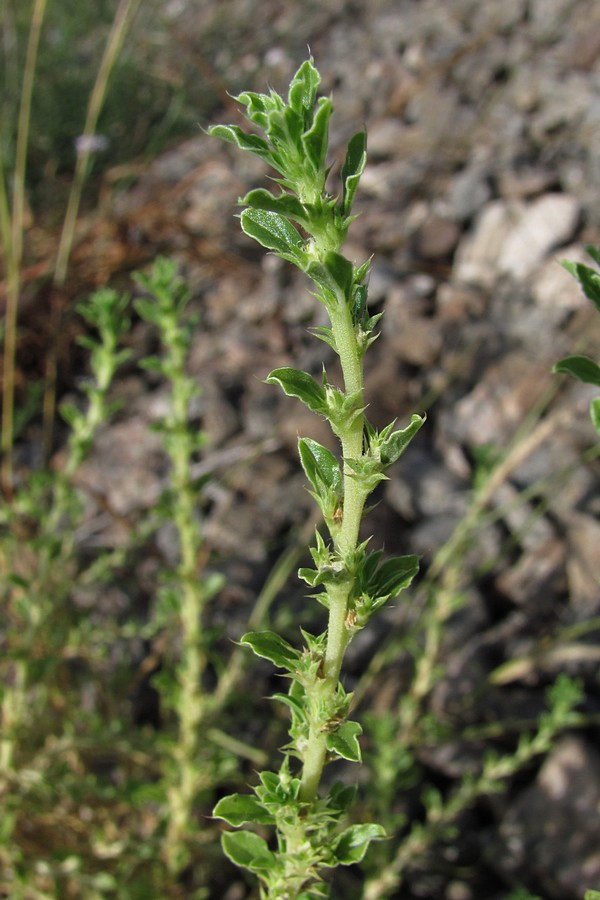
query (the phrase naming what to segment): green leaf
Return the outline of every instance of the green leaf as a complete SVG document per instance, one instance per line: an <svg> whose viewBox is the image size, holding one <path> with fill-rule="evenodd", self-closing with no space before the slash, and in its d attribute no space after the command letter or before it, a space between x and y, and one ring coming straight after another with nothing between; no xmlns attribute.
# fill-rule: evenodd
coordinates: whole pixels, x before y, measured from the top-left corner
<svg viewBox="0 0 600 900"><path fill-rule="evenodd" d="M249 91L243 92L234 98L240 103L246 106L246 116L264 130L268 130L268 120L269 116L273 111L285 109L285 102L276 91L271 89L269 95L262 94Z"/></svg>
<svg viewBox="0 0 600 900"><path fill-rule="evenodd" d="M411 418L411 422L406 428L393 432L384 440L379 445L379 453L382 464L386 469L398 460L414 436L423 425L426 418L417 414L413 414Z"/></svg>
<svg viewBox="0 0 600 900"><path fill-rule="evenodd" d="M302 116L305 124L309 124L309 117L312 113L321 76L310 58L304 62L299 68L291 81L288 94L288 104L294 111Z"/></svg>
<svg viewBox="0 0 600 900"><path fill-rule="evenodd" d="M358 737L362 732L362 727L358 722L350 721L344 721L336 730L331 732L327 735L326 742L327 749L340 757L350 761L361 762L361 752Z"/></svg>
<svg viewBox="0 0 600 900"><path fill-rule="evenodd" d="M301 462L307 476L318 495L321 488L325 486L337 494L341 496L342 484L342 475L339 463L334 454L327 448L310 438L301 438L298 443Z"/></svg>
<svg viewBox="0 0 600 900"><path fill-rule="evenodd" d="M274 251L283 258L304 269L307 261L307 255L302 249L303 239L295 227L283 216L277 213L266 210L256 209L245 209L240 216L242 231L266 248Z"/></svg>
<svg viewBox="0 0 600 900"><path fill-rule="evenodd" d="M333 105L329 99L323 97L319 99L312 126L302 137L302 143L306 154L311 161L316 173L324 172L326 165L326 159L328 146L329 124L333 109Z"/></svg>
<svg viewBox="0 0 600 900"><path fill-rule="evenodd" d="M273 370L267 377L266 384L279 384L286 395L298 398L303 402L314 412L326 416L328 412L328 407L325 389L308 373L289 367L284 367Z"/></svg>
<svg viewBox="0 0 600 900"><path fill-rule="evenodd" d="M274 820L273 816L267 812L259 801L254 795L246 794L233 794L224 797L217 803L213 811L213 817L222 819L235 827L248 823L265 824L273 824Z"/></svg>
<svg viewBox="0 0 600 900"><path fill-rule="evenodd" d="M334 852L338 864L349 865L361 862L367 851L369 844L373 841L385 839L387 835L384 828L380 825L373 823L364 823L350 826L337 839Z"/></svg>
<svg viewBox="0 0 600 900"><path fill-rule="evenodd" d="M570 374L577 378L583 382L600 386L600 366L587 357L578 355L572 355L564 358L555 364L553 371L559 373Z"/></svg>
<svg viewBox="0 0 600 900"><path fill-rule="evenodd" d="M325 326L316 326L309 329L313 335L327 344L338 354L337 344L331 327Z"/></svg>
<svg viewBox="0 0 600 900"><path fill-rule="evenodd" d="M276 857L268 848L266 841L253 832L242 831L240 832L227 832L222 835L222 847L225 854L231 861L240 866L258 873L269 871L273 868L276 862Z"/></svg>
<svg viewBox="0 0 600 900"><path fill-rule="evenodd" d="M327 305L331 304L335 305L349 301L352 294L354 270L351 262L340 254L331 251L326 254L324 261L313 260L309 262L305 270L311 279L321 288L324 293L323 299Z"/></svg>
<svg viewBox="0 0 600 900"><path fill-rule="evenodd" d="M419 561L417 555L404 555L404 556L387 559L380 567L377 574L377 583L378 593L384 594L386 593L394 596L409 585L418 572L419 566Z"/></svg>
<svg viewBox="0 0 600 900"><path fill-rule="evenodd" d="M304 124L303 117L290 107L285 107L282 111L276 110L269 115L268 134L271 144L277 148L280 163L278 167L281 172L285 174L295 169L294 161L301 153L301 141Z"/></svg>
<svg viewBox="0 0 600 900"><path fill-rule="evenodd" d="M239 202L254 209L269 211L294 220L304 227L308 226L308 219L304 207L297 198L288 193L281 193L278 197L265 189L260 188L251 191Z"/></svg>
<svg viewBox="0 0 600 900"><path fill-rule="evenodd" d="M588 254L592 257L596 264L600 266L600 248L596 248L592 245L586 245L586 250Z"/></svg>
<svg viewBox="0 0 600 900"><path fill-rule="evenodd" d="M275 666L293 671L300 656L300 652L277 634L269 631L262 632L248 632L242 636L240 643L249 645L257 656L270 660Z"/></svg>
<svg viewBox="0 0 600 900"><path fill-rule="evenodd" d="M263 139L256 135L244 132L239 126L231 125L218 125L208 128L208 134L234 144L239 148L243 150L247 150L270 162L272 161L272 152L267 142Z"/></svg>
<svg viewBox="0 0 600 900"><path fill-rule="evenodd" d="M565 260L561 262L565 269L579 281L585 294L592 302L600 312L600 274L590 267L582 263L577 263L569 260ZM588 245L587 251L598 264L600 264L600 252L596 250L592 247Z"/></svg>
<svg viewBox="0 0 600 900"><path fill-rule="evenodd" d="M345 160L341 172L341 177L343 184L342 213L347 216L350 212L359 181L366 164L367 156L366 152L367 136L364 130L353 135L348 144Z"/></svg>
<svg viewBox="0 0 600 900"><path fill-rule="evenodd" d="M301 721L306 721L306 715L304 705L300 700L295 697L279 692L278 693L273 694L270 699L280 701L290 709L293 715L294 715Z"/></svg>
<svg viewBox="0 0 600 900"><path fill-rule="evenodd" d="M347 812L350 808L355 799L357 793L357 789L355 785L346 785L336 781L332 786L329 792L328 799L328 807L340 813Z"/></svg>

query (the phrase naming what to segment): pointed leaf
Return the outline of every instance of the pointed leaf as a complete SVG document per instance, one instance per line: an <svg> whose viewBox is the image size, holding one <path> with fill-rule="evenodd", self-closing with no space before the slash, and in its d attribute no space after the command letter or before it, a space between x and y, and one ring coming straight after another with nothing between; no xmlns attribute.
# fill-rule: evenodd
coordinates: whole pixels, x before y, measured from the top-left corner
<svg viewBox="0 0 600 900"><path fill-rule="evenodd" d="M376 575L375 592L379 595L395 596L410 585L419 570L419 561L417 555L407 555L386 560L381 566Z"/></svg>
<svg viewBox="0 0 600 900"><path fill-rule="evenodd" d="M216 125L208 128L208 133L213 136L234 144L241 149L249 151L271 162L272 152L265 140L256 135L244 132L239 126L231 125Z"/></svg>
<svg viewBox="0 0 600 900"><path fill-rule="evenodd" d="M329 99L323 97L319 99L312 126L309 131L303 135L302 140L306 155L310 158L316 172L322 172L325 168L328 145L329 122L333 109L333 105Z"/></svg>
<svg viewBox="0 0 600 900"><path fill-rule="evenodd" d="M330 450L314 440L307 438L302 438L298 441L300 457L305 472L318 494L323 484L337 494L341 494L342 484L342 476L338 460Z"/></svg>
<svg viewBox="0 0 600 900"><path fill-rule="evenodd" d="M338 354L338 351L336 341L331 328L327 326L316 326L309 329L313 335L327 344Z"/></svg>
<svg viewBox="0 0 600 900"><path fill-rule="evenodd" d="M380 458L382 463L386 468L396 462L425 421L425 416L413 414L411 418L411 423L405 428L394 432L384 441L380 444Z"/></svg>
<svg viewBox="0 0 600 900"><path fill-rule="evenodd" d="M303 722L306 718L304 705L300 700L288 694L277 692L271 696L271 700L278 700L288 707L292 712L296 716Z"/></svg>
<svg viewBox="0 0 600 900"><path fill-rule="evenodd" d="M342 303L351 297L354 272L352 263L340 254L331 251L325 255L325 261L311 260L305 270L309 276L325 293L323 300L332 303Z"/></svg>
<svg viewBox="0 0 600 900"><path fill-rule="evenodd" d="M299 68L294 76L289 88L288 97L289 106L295 111L303 116L306 122L306 114L312 112L320 80L320 74L312 62L312 60L306 60Z"/></svg>
<svg viewBox="0 0 600 900"><path fill-rule="evenodd" d="M271 211L251 208L243 211L240 218L243 231L267 249L274 251L283 258L293 263L299 267L304 268L307 258L302 248L303 240L300 234L292 224L280 214Z"/></svg>
<svg viewBox="0 0 600 900"><path fill-rule="evenodd" d="M265 189L260 188L250 191L241 201L241 203L254 209L269 211L294 220L304 226L309 223L303 206L297 198L287 193L283 193L277 196Z"/></svg>
<svg viewBox="0 0 600 900"><path fill-rule="evenodd" d="M252 121L265 130L268 123L267 112L270 108L269 99L264 94L248 91L240 94L235 98L237 102L246 106L246 116ZM281 101L282 106L284 101Z"/></svg>
<svg viewBox="0 0 600 900"><path fill-rule="evenodd" d="M273 824L274 820L273 816L265 810L257 798L250 794L233 794L224 797L217 803L213 811L213 817L222 819L235 827L248 823L265 824Z"/></svg>
<svg viewBox="0 0 600 900"><path fill-rule="evenodd" d="M301 155L301 142L304 123L303 116L288 106L281 111L277 110L269 114L268 133L269 139L272 145L277 147L282 164L280 170L284 174L292 169L293 165L292 160Z"/></svg>
<svg viewBox="0 0 600 900"><path fill-rule="evenodd" d="M350 212L359 181L366 164L367 157L366 150L367 138L365 130L355 134L349 141L345 159L341 172L343 187L342 212L347 216Z"/></svg>
<svg viewBox="0 0 600 900"><path fill-rule="evenodd" d="M252 832L243 831L241 832L227 832L222 835L222 847L225 854L231 861L240 866L255 872L263 872L271 870L274 866L276 861L275 855L269 850L266 842L258 835Z"/></svg>
<svg viewBox="0 0 600 900"><path fill-rule="evenodd" d="M276 667L285 668L291 671L295 668L296 663L300 656L300 652L277 634L269 631L262 632L250 632L243 635L240 643L249 645L257 656L270 660Z"/></svg>
<svg viewBox="0 0 600 900"><path fill-rule="evenodd" d="M600 386L600 366L587 357L578 355L573 355L564 358L555 364L553 371L559 373L563 373L572 375L583 382Z"/></svg>
<svg viewBox="0 0 600 900"><path fill-rule="evenodd" d="M349 810L356 797L357 789L355 785L346 785L336 781L332 786L329 792L328 799L328 806L340 812L345 812Z"/></svg>
<svg viewBox="0 0 600 900"><path fill-rule="evenodd" d="M365 855L371 841L386 839L385 829L380 825L373 823L364 823L350 826L338 837L335 848L335 854L338 864L349 865L361 862Z"/></svg>
<svg viewBox="0 0 600 900"><path fill-rule="evenodd" d="M561 262L565 269L579 281L585 294L592 302L600 312L600 274L590 267L582 263L566 260ZM598 262L596 256L597 252L591 247L586 248L590 254Z"/></svg>
<svg viewBox="0 0 600 900"><path fill-rule="evenodd" d="M306 404L311 411L327 416L328 407L325 389L308 373L289 367L283 367L272 371L266 378L266 383L279 385L288 396L296 397Z"/></svg>
<svg viewBox="0 0 600 900"><path fill-rule="evenodd" d="M586 245L586 251L600 267L600 248L596 248L592 245Z"/></svg>
<svg viewBox="0 0 600 900"><path fill-rule="evenodd" d="M327 749L340 757L350 761L361 762L361 752L358 737L362 732L362 727L358 722L350 721L345 721L334 731L328 734L326 740Z"/></svg>

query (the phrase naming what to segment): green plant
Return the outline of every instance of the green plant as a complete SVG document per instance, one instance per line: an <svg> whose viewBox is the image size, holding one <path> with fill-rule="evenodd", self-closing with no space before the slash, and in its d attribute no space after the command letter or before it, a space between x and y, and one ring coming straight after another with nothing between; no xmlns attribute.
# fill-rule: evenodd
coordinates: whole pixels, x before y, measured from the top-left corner
<svg viewBox="0 0 600 900"><path fill-rule="evenodd" d="M400 887L408 867L424 856L433 843L444 838L452 838L457 817L478 798L503 791L505 782L535 758L552 750L557 736L563 730L577 723L578 717L575 708L583 698L582 685L562 674L547 691L547 710L541 714L534 728L522 730L516 747L513 751L501 754L491 751L484 755L479 772L464 776L447 798L430 786L423 788L422 799L424 810L423 820L410 823L406 834L392 846L391 857L380 863L366 880L363 894L364 900L384 900ZM406 776L399 766L402 755L399 751L391 764L392 777L388 779L387 789L391 795L402 786L398 774ZM410 755L410 743L404 750L405 757ZM411 769L410 760L406 768Z"/></svg>
<svg viewBox="0 0 600 900"><path fill-rule="evenodd" d="M227 832L223 835L224 852L235 862L253 872L261 880L261 896L279 900L328 896L322 869L361 861L371 841L385 837L382 827L374 822L343 826L354 791L335 783L325 794L320 789L324 764L337 759L360 761L360 724L348 718L352 700L339 679L345 651L352 637L365 626L372 615L409 585L419 569L414 555L384 560L381 550L370 551L358 534L367 499L425 421L417 414L404 429L395 430L393 422L379 431L366 419L363 377L364 354L376 338L375 328L380 315L369 316L367 304L367 279L370 261L355 265L340 253L352 220L352 204L366 160L366 134L360 131L350 139L341 172L342 196L332 196L327 189L328 128L333 105L329 98L316 99L320 76L310 59L301 66L290 84L287 103L274 90L268 95L248 92L238 95L248 120L262 135L244 131L237 126L214 125L208 132L260 157L278 173L279 193L256 188L242 199L241 227L248 236L304 272L313 282L317 299L325 306L331 324L313 330L339 356L344 387L332 385L324 368L319 381L309 373L288 367L274 370L266 379L328 421L341 446L341 462L328 448L306 437L299 440L300 459L330 536L326 540L318 530L311 553L314 567L300 569L299 576L317 592L315 599L328 610L327 631L316 636L302 629L304 648L298 649L273 632L249 632L240 640L284 671L291 682L288 693L275 694L291 711L290 736L279 772L263 772L253 795L232 794L220 800L213 813L232 825L274 825L278 844L273 851L255 830Z"/></svg>
<svg viewBox="0 0 600 900"><path fill-rule="evenodd" d="M14 163L11 143L13 138L4 121L0 136L0 235L2 239L7 277L7 303L5 323L3 371L0 480L4 493L9 497L13 489L12 456L14 433L15 360L17 347L16 335L24 249L27 170L36 69L39 61L41 36L48 0L35 0L32 8L17 125L15 129ZM92 155L92 142L117 58L140 0L120 0L87 104L82 136L81 152L77 155L73 180L70 187L56 258L51 267L54 296L64 288L69 261L75 237L75 227L81 203L83 187L89 174ZM46 358L47 381L44 405L46 449L49 453L55 416L57 348L56 343ZM62 304L53 303L55 334L60 333L59 320ZM7 189L8 174L12 174L12 193Z"/></svg>
<svg viewBox="0 0 600 900"><path fill-rule="evenodd" d="M165 851L168 868L175 873L179 872L188 860L188 842L192 831L193 807L200 789L210 787L214 779L209 760L202 751L202 725L209 711L209 699L203 690L202 682L207 660L207 640L203 628L203 615L206 604L222 585L222 578L216 574L208 575L201 573L206 557L197 509L199 493L208 476L195 480L192 469L194 460L203 443L204 435L193 431L190 425L189 403L200 391L195 381L186 372L187 358L195 319L183 320L190 294L185 282L177 276L175 264L159 257L149 275L138 274L136 280L149 296L135 300L136 312L156 327L163 343L163 353L142 360L142 365L165 379L170 386L170 410L159 426L172 467L169 491L162 504L161 515L174 523L179 543L179 560L175 570L163 583L159 607L154 618L154 628L168 628L180 646L176 663L159 678L164 706L174 714L177 733L167 765L167 799Z"/></svg>
<svg viewBox="0 0 600 900"><path fill-rule="evenodd" d="M61 410L71 429L64 465L60 471L33 473L14 495L12 503L0 506L0 589L2 597L4 650L1 669L0 712L2 727L0 746L0 792L3 826L0 836L0 858L4 865L3 877L10 880L14 897L18 885L26 885L28 862L14 836L35 805L46 807L54 789L53 779L48 777L48 768L55 772L53 760L56 746L67 736L81 729L82 716L76 724L57 712L75 699L66 684L70 659L84 655L81 648L91 636L82 623L76 623L71 597L76 579L83 582L87 573L77 570L75 536L82 509L81 499L73 485L73 475L89 451L95 433L113 409L107 396L116 371L128 354L118 346L130 323L126 311L126 299L110 289L103 289L78 307L80 313L97 335L81 338L90 355L91 379L82 387L88 401L81 406L65 403Z"/></svg>
<svg viewBox="0 0 600 900"><path fill-rule="evenodd" d="M557 362L554 367L554 371L558 373L564 373L572 375L584 383L592 384L600 389L600 365L588 357L581 355L570 355ZM586 264L566 260L562 263L565 269L573 275L579 282L585 294L600 313L600 273ZM592 400L590 404L590 415L596 431L600 436L600 396ZM600 250L591 246L587 246L587 251L597 265L600 265Z"/></svg>

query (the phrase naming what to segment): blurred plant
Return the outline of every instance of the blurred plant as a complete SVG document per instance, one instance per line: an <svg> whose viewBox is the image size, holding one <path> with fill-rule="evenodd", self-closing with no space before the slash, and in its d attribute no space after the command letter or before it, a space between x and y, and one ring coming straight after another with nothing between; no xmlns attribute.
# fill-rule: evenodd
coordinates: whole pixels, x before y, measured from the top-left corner
<svg viewBox="0 0 600 900"><path fill-rule="evenodd" d="M504 790L505 782L535 758L552 750L557 735L566 728L579 723L575 708L583 698L583 690L579 683L563 675L547 691L548 710L541 714L533 732L522 732L514 751L501 754L489 751L483 758L480 771L463 777L455 790L446 797L432 787L424 788L421 797L424 808L423 820L410 823L407 833L392 845L393 853L391 859L374 867L374 872L364 885L363 900L381 900L390 896L401 886L407 868L423 857L434 842L453 837L457 817L478 798ZM406 768L416 774L410 759L410 746L401 749L408 758L399 774L398 764L393 760L385 784L390 796L406 785ZM442 734L430 718L430 736L422 733L420 737L439 742Z"/></svg>
<svg viewBox="0 0 600 900"><path fill-rule="evenodd" d="M187 286L177 274L175 264L159 257L149 275L138 274L135 279L149 296L135 300L136 311L156 328L163 345L163 353L142 360L142 366L162 376L170 386L170 410L159 426L172 467L169 492L161 502L161 517L174 523L179 543L179 560L175 569L165 580L153 624L154 629L168 629L177 648L175 666L166 668L155 680L161 691L163 705L175 716L176 733L167 765L167 827L165 853L169 869L176 873L183 869L189 857L188 844L193 832L193 809L200 790L212 787L215 776L206 753L203 726L211 705L202 685L207 661L208 643L203 627L203 616L206 604L222 586L222 576L203 572L207 560L198 513L198 495L209 476L193 477L193 462L204 441L203 432L195 432L190 425L190 402L201 392L195 381L186 372L187 358L195 319L184 320L184 312L190 296Z"/></svg>
<svg viewBox="0 0 600 900"><path fill-rule="evenodd" d="M555 364L553 372L571 374L584 383L592 384L600 389L600 365L588 357L580 355L572 355L564 358ZM567 260L563 262L564 268L578 280L584 293L600 313L600 273L589 266ZM590 404L590 415L596 431L600 436L600 396L592 400ZM597 265L600 265L600 249L588 246L587 251Z"/></svg>
<svg viewBox="0 0 600 900"><path fill-rule="evenodd" d="M0 441L2 456L0 478L5 495L9 497L12 491L12 452L14 433L14 409L16 337L25 226L26 183L34 83L47 0L35 0L32 12L19 111L12 176L13 186L10 202L7 181L10 169L7 163L11 156L10 139L4 128L0 136L0 226L7 277L7 296L4 341L2 430ZM81 151L77 154L74 175L70 189L57 252L53 265L52 281L54 292L62 290L64 286L84 184L89 171L94 136L112 72L133 16L140 0L120 0L88 101L82 135L84 139ZM47 380L44 408L46 449L49 454L54 421L57 343L47 356ZM60 332L59 320L63 305L56 302L53 306L55 335Z"/></svg>
<svg viewBox="0 0 600 900"><path fill-rule="evenodd" d="M21 823L28 807L25 798L44 788L43 761L35 756L46 751L44 736L48 715L55 717L49 732L57 742L68 724L61 715L56 722L58 687L69 659L77 656L86 631L73 626L73 613L70 600L77 573L75 538L77 525L81 515L81 502L72 483L73 475L87 454L96 431L113 409L107 395L117 368L128 355L118 346L130 324L125 309L126 299L106 288L78 306L82 316L99 334L81 339L90 354L91 381L84 386L88 404L82 410L73 404L63 405L62 412L72 428L63 468L58 472L33 474L14 495L12 504L4 503L0 510L0 554L4 644L0 685L0 709L2 736L0 743L0 794L3 810L0 838L0 858L4 865L4 878L13 883L13 892L20 883L21 854L12 834Z"/></svg>
<svg viewBox="0 0 600 900"><path fill-rule="evenodd" d="M324 369L320 382L309 373L290 368L275 369L266 379L328 421L341 446L341 464L331 451L312 439L299 439L300 459L330 536L327 542L317 529L312 555L314 567L300 569L300 577L318 591L316 598L328 611L328 628L318 636L301 629L305 644L300 651L274 632L249 632L240 640L285 671L291 682L290 691L275 696L291 710L290 737L279 772L262 772L254 795L233 794L219 801L213 813L232 825L274 825L278 844L273 851L256 831L225 832L223 850L233 861L255 873L261 882L261 896L274 900L328 896L321 871L361 861L370 842L385 836L380 824L343 825L354 791L335 783L324 796L319 790L324 765L335 759L360 761L360 724L348 718L352 699L339 680L344 654L350 641L382 606L409 585L419 568L414 555L384 560L381 550L367 551L369 541L359 541L359 529L367 499L425 421L418 414L400 431L392 423L379 432L364 417L363 355L376 338L375 328L380 316L369 316L367 305L368 260L357 267L340 253L352 220L352 204L366 160L366 135L359 131L350 141L341 171L342 197L333 197L326 191L328 138L332 100L316 97L321 77L310 59L301 66L290 84L287 103L274 91L267 95L248 92L238 95L249 122L264 134L264 138L235 126L213 126L208 132L258 156L276 169L281 190L277 195L263 189L252 190L242 201L241 228L261 245L308 274L330 318L330 327L315 328L315 334L340 356L344 389L332 385ZM300 762L300 771L295 773L292 759Z"/></svg>

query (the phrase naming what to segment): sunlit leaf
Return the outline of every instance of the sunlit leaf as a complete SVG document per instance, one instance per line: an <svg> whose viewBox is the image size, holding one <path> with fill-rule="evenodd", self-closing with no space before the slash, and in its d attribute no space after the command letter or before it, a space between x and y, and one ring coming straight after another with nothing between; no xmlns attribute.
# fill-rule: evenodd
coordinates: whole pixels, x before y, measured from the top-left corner
<svg viewBox="0 0 600 900"><path fill-rule="evenodd" d="M335 854L338 864L349 865L361 862L365 855L371 841L386 839L385 829L380 825L373 823L364 823L350 826L338 837L335 848Z"/></svg>
<svg viewBox="0 0 600 900"><path fill-rule="evenodd" d="M361 762L361 752L358 737L362 732L362 727L358 722L352 721L346 721L341 724L333 731L327 734L326 743L327 749L340 757L350 761Z"/></svg>
<svg viewBox="0 0 600 900"><path fill-rule="evenodd" d="M275 819L263 807L257 798L251 794L239 794L235 793L222 798L216 805L213 811L213 816L223 820L235 827L248 823L265 824L272 824Z"/></svg>
<svg viewBox="0 0 600 900"><path fill-rule="evenodd" d="M288 396L296 397L306 404L311 411L327 416L328 407L325 389L308 373L289 367L283 367L274 370L267 376L266 382L270 384L278 384Z"/></svg>
<svg viewBox="0 0 600 900"><path fill-rule="evenodd" d="M240 218L242 230L266 248L275 252L280 256L303 269L308 258L302 249L303 240L296 228L283 216L278 213L266 210L249 208L243 211Z"/></svg>
<svg viewBox="0 0 600 900"><path fill-rule="evenodd" d="M258 835L252 832L241 831L239 832L227 832L222 835L222 845L225 855L234 863L258 873L272 870L277 859L269 849L267 843Z"/></svg>
<svg viewBox="0 0 600 900"><path fill-rule="evenodd" d="M343 190L342 209L345 216L349 215L360 178L365 167L367 158L366 150L367 138L365 130L353 135L348 144L345 160L341 172L341 176L343 184Z"/></svg>
<svg viewBox="0 0 600 900"><path fill-rule="evenodd" d="M263 632L247 632L241 639L241 643L249 645L257 656L270 660L275 666L292 670L301 653L277 634L270 631Z"/></svg>

